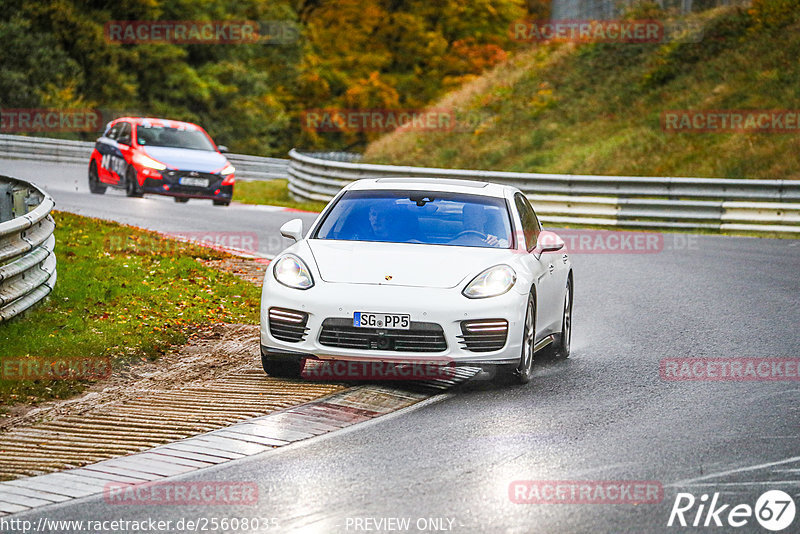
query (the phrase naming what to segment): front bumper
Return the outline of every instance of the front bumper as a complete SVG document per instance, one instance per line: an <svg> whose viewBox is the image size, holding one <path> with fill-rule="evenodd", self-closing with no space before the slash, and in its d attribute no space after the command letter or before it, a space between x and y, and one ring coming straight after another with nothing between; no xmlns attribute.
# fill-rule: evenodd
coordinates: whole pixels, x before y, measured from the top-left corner
<svg viewBox="0 0 800 534"><path fill-rule="evenodd" d="M261 306L261 344L263 354L291 354L319 359L392 362L433 361L457 365L506 364L518 363L521 351L527 296L513 289L504 295L485 299L468 299L460 293L460 288L442 289L381 285L328 283L317 280L316 285L305 291L289 288L277 283L269 273L263 286ZM412 322L435 323L442 327L447 346L446 350L435 352L411 352L388 350L369 350L335 347L321 344L319 338L323 321L330 318L352 319L355 311L364 312L410 314ZM508 322L508 333L505 344L501 349L489 352L472 352L459 342L462 334L461 321L502 318ZM298 342L288 342L277 339L270 333L268 312L270 308L281 308L300 311L308 315L306 326L308 330L303 340Z"/></svg>
<svg viewBox="0 0 800 534"><path fill-rule="evenodd" d="M186 177L188 173L180 171L149 171L149 176L140 171L141 190L146 193L187 198L198 198L231 201L233 193L233 184L223 185L224 177L208 173L200 173L194 177L207 180L208 186L188 186L180 183L181 179Z"/></svg>

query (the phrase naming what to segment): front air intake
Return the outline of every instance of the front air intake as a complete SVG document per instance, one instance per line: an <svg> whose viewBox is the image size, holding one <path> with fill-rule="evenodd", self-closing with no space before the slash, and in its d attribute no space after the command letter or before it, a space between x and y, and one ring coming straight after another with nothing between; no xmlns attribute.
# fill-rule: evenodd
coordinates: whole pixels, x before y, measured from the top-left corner
<svg viewBox="0 0 800 534"><path fill-rule="evenodd" d="M270 333L275 338L282 341L291 342L298 342L303 341L308 330L306 326L308 318L308 314L294 310L279 308L270 308L268 312Z"/></svg>
<svg viewBox="0 0 800 534"><path fill-rule="evenodd" d="M467 350L473 352L489 352L499 350L505 346L508 334L508 321L501 319L488 319L484 320L474 320L461 322L462 335L458 336L460 345Z"/></svg>

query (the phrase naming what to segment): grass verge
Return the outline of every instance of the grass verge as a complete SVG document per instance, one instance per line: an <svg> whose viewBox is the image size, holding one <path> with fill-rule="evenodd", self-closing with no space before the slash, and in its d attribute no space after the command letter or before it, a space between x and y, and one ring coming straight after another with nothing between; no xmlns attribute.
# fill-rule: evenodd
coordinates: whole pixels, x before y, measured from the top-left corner
<svg viewBox="0 0 800 534"><path fill-rule="evenodd" d="M326 204L322 202L306 201L295 201L291 196L288 189L288 180L280 179L266 181L241 181L236 183L234 201L242 203L281 206L305 211L320 212Z"/></svg>
<svg viewBox="0 0 800 534"><path fill-rule="evenodd" d="M46 362L69 359L97 362L110 361L114 370L136 359L154 359L209 325L216 323L258 323L260 288L234 276L203 265L200 260L222 259L228 255L203 247L166 239L154 233L118 224L55 211L58 272L56 288L46 301L24 315L0 325L0 410L19 403L33 403L72 396L91 383L67 373L67 379L18 380L21 362L32 360Z"/></svg>

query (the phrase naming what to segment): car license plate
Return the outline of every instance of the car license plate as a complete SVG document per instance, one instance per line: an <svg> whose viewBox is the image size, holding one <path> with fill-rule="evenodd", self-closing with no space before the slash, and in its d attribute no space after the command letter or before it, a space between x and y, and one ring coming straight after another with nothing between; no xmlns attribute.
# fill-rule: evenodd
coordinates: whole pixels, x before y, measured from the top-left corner
<svg viewBox="0 0 800 534"><path fill-rule="evenodd" d="M410 315L406 314L392 314L382 313L360 312L354 312L354 327L371 328L404 329L410 329Z"/></svg>
<svg viewBox="0 0 800 534"><path fill-rule="evenodd" d="M181 185L201 187L208 187L208 180L204 178L186 177L181 177L179 181Z"/></svg>

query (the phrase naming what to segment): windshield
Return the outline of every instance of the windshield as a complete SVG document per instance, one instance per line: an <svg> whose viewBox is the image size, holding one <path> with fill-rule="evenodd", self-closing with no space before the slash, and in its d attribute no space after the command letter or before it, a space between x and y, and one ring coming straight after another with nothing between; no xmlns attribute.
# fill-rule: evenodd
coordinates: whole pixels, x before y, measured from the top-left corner
<svg viewBox="0 0 800 534"><path fill-rule="evenodd" d="M354 191L345 193L327 215L314 236L319 239L445 245L494 248L510 248L512 234L509 214L504 199L473 195L437 192L369 191Z"/></svg>
<svg viewBox="0 0 800 534"><path fill-rule="evenodd" d="M215 151L215 147L204 133L199 130L184 129L161 126L143 125L137 125L137 141L140 146L153 146L190 149L209 151Z"/></svg>

